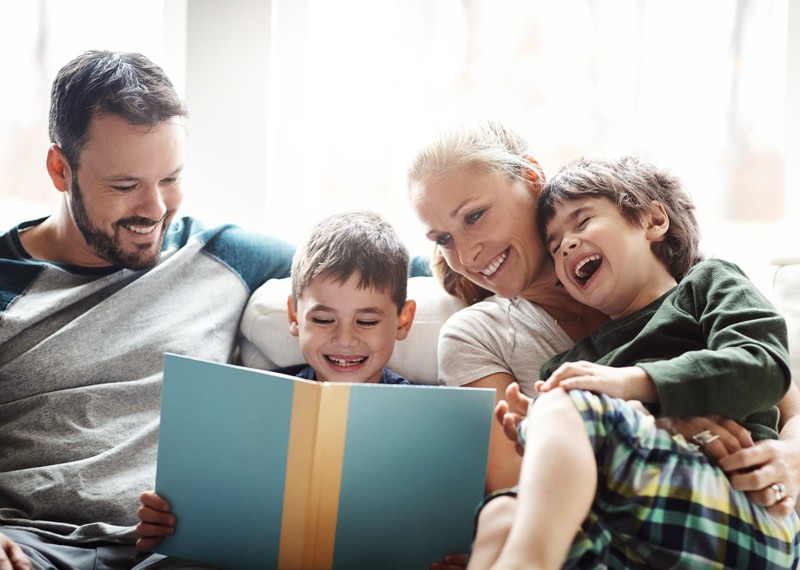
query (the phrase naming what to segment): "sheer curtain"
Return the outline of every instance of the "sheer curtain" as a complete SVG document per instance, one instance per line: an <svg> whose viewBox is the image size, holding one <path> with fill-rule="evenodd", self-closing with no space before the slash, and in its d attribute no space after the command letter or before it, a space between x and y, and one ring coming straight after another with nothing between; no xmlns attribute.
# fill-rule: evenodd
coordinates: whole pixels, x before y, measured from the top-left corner
<svg viewBox="0 0 800 570"><path fill-rule="evenodd" d="M786 0L653 1L606 2L574 0L556 2L503 0L385 0L377 3L366 0L277 0L273 2L270 120L272 136L268 164L270 191L291 188L291 196L312 221L332 209L364 205L388 214L416 247L425 248L405 203L404 172L415 147L425 140L432 127L459 119L489 116L504 119L528 137L547 172L553 173L568 160L582 155L605 156L634 153L671 168L685 181L699 208L706 253L735 259L756 279L768 279L768 257L788 253L787 243L797 244L800 213L787 185L785 117L789 4ZM279 210L269 210L270 225L280 226L284 217Z"/></svg>
<svg viewBox="0 0 800 570"><path fill-rule="evenodd" d="M548 174L574 157L634 153L671 168L683 179L698 205L706 252L738 261L755 280L768 287L769 257L798 253L800 218L797 166L786 153L798 150L798 61L789 47L800 32L797 9L787 0L630 0L606 3L596 0L320 0L156 0L110 3L98 0L48 1L7 0L0 7L0 45L8 70L0 96L0 221L5 226L54 197L43 168L48 88L56 69L83 48L104 47L142 51L164 66L185 94L191 110L186 177L188 212L211 221L234 221L295 240L313 221L330 212L357 207L376 209L393 221L416 253L430 251L406 203L405 170L415 150L437 126L463 119L498 117L528 137Z"/></svg>

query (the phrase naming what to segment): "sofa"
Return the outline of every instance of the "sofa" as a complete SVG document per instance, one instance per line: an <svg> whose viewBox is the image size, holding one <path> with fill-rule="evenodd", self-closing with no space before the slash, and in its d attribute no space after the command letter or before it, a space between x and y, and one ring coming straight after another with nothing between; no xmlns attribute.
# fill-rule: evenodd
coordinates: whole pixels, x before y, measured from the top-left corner
<svg viewBox="0 0 800 570"><path fill-rule="evenodd" d="M242 363L247 366L264 369L273 369L303 363L297 338L289 334L286 301L291 292L290 279L270 280L255 292L243 315L241 326L242 339L240 347ZM417 269L409 280L407 296L417 302L417 310L413 326L407 338L397 343L389 367L404 376L420 383L435 384L437 380L436 348L440 327L449 316L464 306L462 302L445 293L436 279ZM793 379L800 382L800 258L773 259L774 275L772 290L765 292L786 317L787 322Z"/></svg>
<svg viewBox="0 0 800 570"><path fill-rule="evenodd" d="M291 280L287 278L268 281L254 293L243 315L241 326L240 358L245 366L263 369L275 369L303 363L298 339L290 334L287 310L287 299L291 293ZM414 322L406 339L397 342L388 367L404 377L423 384L437 384L437 364L436 351L439 332L442 325L449 316L464 306L462 302L444 292L434 277L419 275L408 278L408 298L416 300L417 306Z"/></svg>

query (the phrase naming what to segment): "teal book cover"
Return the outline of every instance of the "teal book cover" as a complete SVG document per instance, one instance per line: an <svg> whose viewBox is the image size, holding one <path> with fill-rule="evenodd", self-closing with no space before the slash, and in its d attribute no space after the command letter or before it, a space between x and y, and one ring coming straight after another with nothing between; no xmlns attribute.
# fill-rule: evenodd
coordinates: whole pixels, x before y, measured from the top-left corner
<svg viewBox="0 0 800 570"><path fill-rule="evenodd" d="M163 554L200 561L224 570L274 569L425 569L448 553L466 552L472 539L475 509L483 496L489 437L493 417L494 389L363 384L317 383L272 372L166 354L156 481L156 491L170 502L177 519L176 532L155 550Z"/></svg>

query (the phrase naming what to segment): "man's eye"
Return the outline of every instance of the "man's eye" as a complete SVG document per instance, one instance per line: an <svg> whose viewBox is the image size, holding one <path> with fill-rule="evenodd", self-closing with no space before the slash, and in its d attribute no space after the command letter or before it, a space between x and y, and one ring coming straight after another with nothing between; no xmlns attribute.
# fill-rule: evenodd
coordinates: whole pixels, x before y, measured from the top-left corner
<svg viewBox="0 0 800 570"><path fill-rule="evenodd" d="M177 177L168 177L170 178L166 178L161 181L162 183L167 185L171 185L175 183L179 180Z"/></svg>
<svg viewBox="0 0 800 570"><path fill-rule="evenodd" d="M112 188L116 191L126 193L131 191L135 189L137 185L131 185L127 186L112 186Z"/></svg>
<svg viewBox="0 0 800 570"><path fill-rule="evenodd" d="M312 322L319 325L326 325L330 324L334 322L333 319L326 319L317 317L313 317L315 318L312 318Z"/></svg>

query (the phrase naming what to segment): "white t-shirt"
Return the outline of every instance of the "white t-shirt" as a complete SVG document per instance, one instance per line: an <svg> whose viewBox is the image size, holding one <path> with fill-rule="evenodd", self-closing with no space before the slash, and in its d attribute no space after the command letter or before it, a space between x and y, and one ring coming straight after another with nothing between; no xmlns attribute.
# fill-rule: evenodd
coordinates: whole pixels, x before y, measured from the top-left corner
<svg viewBox="0 0 800 570"><path fill-rule="evenodd" d="M441 330L438 343L439 384L453 386L462 386L496 373L509 373L517 380L523 393L534 396L534 382L539 379L539 367L554 355L570 348L575 343L540 306L520 298L510 299L499 297L495 295L455 313L446 321Z"/></svg>

